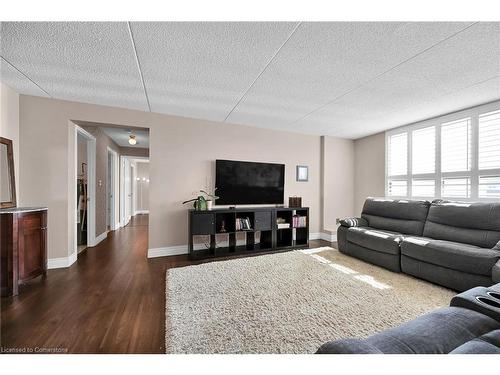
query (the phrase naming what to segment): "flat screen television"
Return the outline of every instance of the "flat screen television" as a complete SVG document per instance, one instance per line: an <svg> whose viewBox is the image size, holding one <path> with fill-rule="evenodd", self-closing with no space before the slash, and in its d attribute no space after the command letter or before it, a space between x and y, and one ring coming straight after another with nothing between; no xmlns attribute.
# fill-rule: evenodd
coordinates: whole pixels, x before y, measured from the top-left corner
<svg viewBox="0 0 500 375"><path fill-rule="evenodd" d="M279 164L224 160L216 160L216 195L220 198L215 202L219 205L254 204L283 204L284 200L284 184L285 164Z"/></svg>

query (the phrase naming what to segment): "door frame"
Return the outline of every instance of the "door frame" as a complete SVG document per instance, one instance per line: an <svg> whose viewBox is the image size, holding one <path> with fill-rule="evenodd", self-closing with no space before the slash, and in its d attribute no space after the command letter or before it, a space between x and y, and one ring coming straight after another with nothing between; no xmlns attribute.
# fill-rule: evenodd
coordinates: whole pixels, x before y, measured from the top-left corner
<svg viewBox="0 0 500 375"><path fill-rule="evenodd" d="M95 198L96 194L96 138L90 133L74 123L75 129L75 144L74 165L75 177L78 176L78 138L79 135L86 139L87 147L87 229L87 246L90 247L96 246L97 243L95 226L96 214ZM77 252L77 237L75 234L74 239L74 247L73 252ZM78 197L76 187L73 192L74 202L77 202ZM74 219L75 229L76 227L78 212L75 212Z"/></svg>
<svg viewBox="0 0 500 375"><path fill-rule="evenodd" d="M126 168L129 168L129 173L128 171L129 179L131 180L132 177L130 173L130 168L131 170L130 163L130 158L126 156L120 156L120 224L122 227L126 226L129 222L132 216L130 210L127 213L127 188L125 180L126 172ZM130 180L128 186L130 187ZM131 194L133 192L128 192Z"/></svg>
<svg viewBox="0 0 500 375"><path fill-rule="evenodd" d="M108 210L108 206L106 211L110 211L111 214L109 218L109 222L110 230L115 230L120 227L119 204L120 195L119 184L117 183L119 180L119 170L118 166L119 162L119 157L117 152L108 146L107 147L107 154L108 158L111 157L111 165L112 169L111 173L107 172L107 179L111 174L111 181L107 181L111 186L107 193L107 195L110 189L112 191L113 199L109 199L109 195L106 200L107 204L111 203L111 210Z"/></svg>
<svg viewBox="0 0 500 375"><path fill-rule="evenodd" d="M119 176L120 186L120 225L123 226L127 225L131 218L133 216L137 213L135 211L136 205L135 203L137 191L136 184L136 176L130 173L131 184L132 188L130 194L132 195L131 200L130 209L127 216L126 207L125 184L125 165L127 164L131 171L132 169L131 164L134 163L135 164L141 162L149 162L149 157L142 157L134 156L120 155L120 178ZM136 164L133 170L136 175Z"/></svg>

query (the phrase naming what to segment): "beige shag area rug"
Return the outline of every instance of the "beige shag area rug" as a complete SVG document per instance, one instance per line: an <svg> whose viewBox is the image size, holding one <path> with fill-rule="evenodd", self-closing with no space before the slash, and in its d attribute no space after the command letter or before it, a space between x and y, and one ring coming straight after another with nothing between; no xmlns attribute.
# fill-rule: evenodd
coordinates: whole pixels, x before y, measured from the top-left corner
<svg viewBox="0 0 500 375"><path fill-rule="evenodd" d="M320 345L327 341L345 338L363 338L385 329L399 325L436 308L447 306L454 292L407 275L395 273L342 254L333 248L322 248L227 260L168 270L166 284L166 353L314 353Z"/></svg>

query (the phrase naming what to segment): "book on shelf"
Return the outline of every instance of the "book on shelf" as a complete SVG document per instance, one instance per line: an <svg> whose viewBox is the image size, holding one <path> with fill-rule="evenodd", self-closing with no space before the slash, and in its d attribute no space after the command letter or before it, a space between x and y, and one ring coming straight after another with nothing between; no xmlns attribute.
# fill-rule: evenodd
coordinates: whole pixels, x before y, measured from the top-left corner
<svg viewBox="0 0 500 375"><path fill-rule="evenodd" d="M281 229L290 228L290 224L288 223L277 223L278 230L279 229Z"/></svg>
<svg viewBox="0 0 500 375"><path fill-rule="evenodd" d="M236 218L236 231L249 230L251 230L251 223L249 218L247 217L245 218Z"/></svg>
<svg viewBox="0 0 500 375"><path fill-rule="evenodd" d="M298 228L307 227L307 218L306 216L294 215L292 219L292 225L294 228Z"/></svg>

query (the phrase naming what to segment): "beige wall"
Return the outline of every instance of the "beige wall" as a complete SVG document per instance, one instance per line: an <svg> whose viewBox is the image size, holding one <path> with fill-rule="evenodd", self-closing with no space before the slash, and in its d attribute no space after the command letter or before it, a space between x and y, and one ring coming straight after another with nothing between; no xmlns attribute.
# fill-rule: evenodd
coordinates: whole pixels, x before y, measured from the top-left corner
<svg viewBox="0 0 500 375"><path fill-rule="evenodd" d="M149 248L159 248L186 244L187 220L186 207L180 202L193 196L196 191L214 183L215 159L220 158L282 163L286 164L285 200L291 195L303 196L303 204L311 208L311 233L320 232L320 137L221 123L101 106L22 95L20 99L20 121L21 157L20 192L26 205L45 205L49 207L49 258L66 257L73 251L75 234L74 224L76 177L73 161L76 155L75 129L71 120L110 123L133 127L150 127L150 202L150 219ZM295 181L295 165L308 165L310 178L307 183Z"/></svg>
<svg viewBox="0 0 500 375"><path fill-rule="evenodd" d="M19 106L19 95L9 87L0 82L0 136L12 140L13 144L14 163L14 167L17 202L20 206L22 201L21 201L19 193L19 167L20 163L19 154Z"/></svg>
<svg viewBox="0 0 500 375"><path fill-rule="evenodd" d="M148 148L144 148L124 147L120 147L120 154L123 156L145 157L149 157L149 150Z"/></svg>
<svg viewBox="0 0 500 375"><path fill-rule="evenodd" d="M322 139L322 158L323 170L322 193L323 204L322 217L323 217L322 224L323 231L329 233L335 233L337 228L336 219L353 216L354 212L354 145L353 141L339 138L324 136Z"/></svg>
<svg viewBox="0 0 500 375"><path fill-rule="evenodd" d="M150 183L149 170L149 163L136 162L136 176L140 180L136 181L137 185L136 194L136 203L135 208L139 211L144 211L149 210L149 187Z"/></svg>
<svg viewBox="0 0 500 375"><path fill-rule="evenodd" d="M367 196L377 196L381 197L385 195L385 133L383 132L374 135L359 139L354 141L354 212L357 217L360 214L365 200Z"/></svg>
<svg viewBox="0 0 500 375"><path fill-rule="evenodd" d="M107 231L107 190L108 162L108 147L119 154L120 147L98 127L94 126L81 126L96 138L96 182L95 195L96 207L95 211L96 215L95 222L95 233L96 237Z"/></svg>

